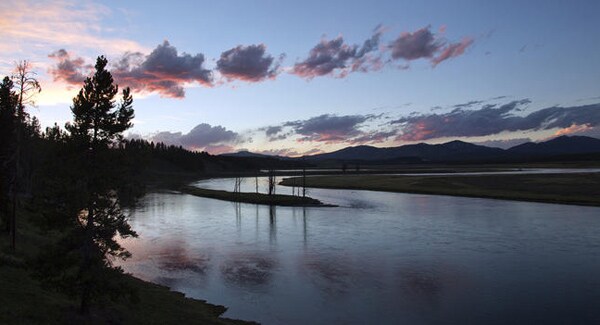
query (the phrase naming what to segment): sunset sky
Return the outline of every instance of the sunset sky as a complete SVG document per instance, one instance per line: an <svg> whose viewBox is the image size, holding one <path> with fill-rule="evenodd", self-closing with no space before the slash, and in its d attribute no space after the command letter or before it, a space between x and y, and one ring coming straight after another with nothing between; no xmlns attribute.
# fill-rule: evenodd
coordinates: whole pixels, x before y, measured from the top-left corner
<svg viewBox="0 0 600 325"><path fill-rule="evenodd" d="M301 1L178 1L160 2L138 1L40 1L4 0L0 2L0 75L9 75L17 60L30 60L44 88L30 112L39 118L43 127L71 120L70 103L99 55L105 55L118 85L133 88L136 117L129 135L216 153L242 150L291 156L336 150L351 145L393 146L419 142L438 143L456 139L504 147L532 140L537 141L568 133L600 137L600 1Z"/></svg>

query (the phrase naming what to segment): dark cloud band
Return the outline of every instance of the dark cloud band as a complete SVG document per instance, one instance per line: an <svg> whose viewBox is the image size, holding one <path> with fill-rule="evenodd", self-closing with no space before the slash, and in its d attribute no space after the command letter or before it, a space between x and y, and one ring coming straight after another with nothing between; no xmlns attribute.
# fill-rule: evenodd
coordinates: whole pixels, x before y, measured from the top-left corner
<svg viewBox="0 0 600 325"><path fill-rule="evenodd" d="M480 110L466 110L460 107L448 113L442 114L423 114L404 117L390 122L399 127L401 132L397 140L408 141L418 141L437 138L450 137L469 137L495 135L502 132L547 130L559 128L568 128L574 125L588 125L592 127L600 124L600 104L569 107L550 107L536 111L524 116L513 114L523 110L525 105L529 104L531 100L525 99L511 102L500 106L493 104L484 105Z"/></svg>

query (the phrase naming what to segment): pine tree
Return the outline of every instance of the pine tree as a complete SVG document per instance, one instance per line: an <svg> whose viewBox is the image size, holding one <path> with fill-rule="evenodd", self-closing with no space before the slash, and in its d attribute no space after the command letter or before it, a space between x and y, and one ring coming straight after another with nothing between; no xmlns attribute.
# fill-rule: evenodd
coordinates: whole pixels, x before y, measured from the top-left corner
<svg viewBox="0 0 600 325"><path fill-rule="evenodd" d="M51 223L55 226L59 225L65 235L52 252L45 252L46 257L42 257L42 275L45 281L80 297L80 311L88 314L90 306L93 302L106 296L115 297L121 288L115 282L120 278L113 276L123 270L112 265L113 258L127 258L131 254L116 241L117 235L123 238L137 235L128 224L126 216L121 209L119 192L122 182L124 171L119 159L119 145L123 140L123 132L132 126L131 121L134 115L132 105L133 101L129 88L123 89L121 100L117 105L115 98L119 91L110 72L106 70L107 62L106 58L99 56L95 66L95 73L84 81L83 87L74 99L71 108L74 122L64 125L68 133L64 153L63 161L54 165L58 167L54 179L48 180L44 187L49 188L49 198L43 198L49 207L46 212L47 218L52 217Z"/></svg>

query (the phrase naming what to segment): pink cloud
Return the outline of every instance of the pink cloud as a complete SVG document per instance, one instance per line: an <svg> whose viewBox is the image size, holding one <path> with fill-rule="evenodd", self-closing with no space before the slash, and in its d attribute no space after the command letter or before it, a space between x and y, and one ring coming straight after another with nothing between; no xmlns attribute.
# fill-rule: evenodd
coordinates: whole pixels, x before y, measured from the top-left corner
<svg viewBox="0 0 600 325"><path fill-rule="evenodd" d="M560 129L553 134L556 136L560 136L572 134L585 132L590 130L594 128L589 124L584 124L580 125L576 124L573 124L569 127Z"/></svg>
<svg viewBox="0 0 600 325"><path fill-rule="evenodd" d="M117 83L122 87L129 87L138 93L158 93L161 97L180 98L185 98L185 85L196 83L208 87L212 87L212 72L204 67L205 58L203 54L192 55L185 53L180 53L165 40L162 44L158 45L150 54L146 55L138 52L132 53L128 52L122 55L119 60L112 63L110 69ZM48 70L54 79L62 81L70 85L80 86L85 78L89 74L92 64L85 64L84 59L79 57L73 58L65 49L61 49L48 55L58 62Z"/></svg>
<svg viewBox="0 0 600 325"><path fill-rule="evenodd" d="M449 44L444 48L443 48L442 52L432 59L433 67L444 61L450 58L456 57L462 55L469 46L473 44L473 39L466 37L461 42Z"/></svg>
<svg viewBox="0 0 600 325"><path fill-rule="evenodd" d="M56 65L50 68L49 71L55 81L62 81L68 84L74 85L78 85L82 84L86 77L94 66L85 63L84 59L80 57L72 58L70 54L63 48L48 55L48 57L56 61Z"/></svg>
<svg viewBox="0 0 600 325"><path fill-rule="evenodd" d="M296 63L293 67L291 73L309 80L315 77L329 75L339 78L343 78L352 72L366 72L380 69L382 65L379 52L377 53L381 35L384 33L384 28L380 26L375 28L371 37L363 42L362 46L347 44L341 36L331 40L322 39L319 43L310 50L309 55L305 60Z"/></svg>
<svg viewBox="0 0 600 325"><path fill-rule="evenodd" d="M469 46L473 44L474 40L466 36L462 41L455 43L449 43L443 35L446 31L446 26L442 25L439 30L439 34L434 34L429 26L424 27L413 32L403 32L387 46L391 51L392 60L397 60L402 59L408 61L423 59L427 59L431 61L434 66L448 59L462 55Z"/></svg>
<svg viewBox="0 0 600 325"><path fill-rule="evenodd" d="M203 147L203 151L205 151L211 154L216 155L226 153L230 153L235 151L235 149L233 146L220 144L221 145L210 145Z"/></svg>

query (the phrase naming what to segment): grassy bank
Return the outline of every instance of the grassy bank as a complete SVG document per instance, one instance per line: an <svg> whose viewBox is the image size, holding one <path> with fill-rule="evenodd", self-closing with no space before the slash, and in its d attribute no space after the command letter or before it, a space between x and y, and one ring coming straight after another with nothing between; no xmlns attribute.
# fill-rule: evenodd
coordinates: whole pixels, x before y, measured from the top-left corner
<svg viewBox="0 0 600 325"><path fill-rule="evenodd" d="M428 176L367 175L329 176L323 176L307 177L306 182L307 187L341 189L349 189L445 195L488 198L530 201L582 205L600 206L600 173L579 173L577 174L484 175ZM303 180L298 177L285 179L279 184L287 186L299 186Z"/></svg>
<svg viewBox="0 0 600 325"><path fill-rule="evenodd" d="M45 288L39 280L33 276L34 270L31 263L39 252L39 248L47 244L53 234L40 231L33 223L35 216L23 209L18 221L17 250L13 253L9 247L9 239L4 231L0 232L0 324L169 324L252 324L247 322L220 318L227 308L223 306L213 305L201 300L187 298L181 293L171 291L166 287L143 281L126 274L120 275L118 281L127 285L135 294L137 301L122 300L117 302L107 302L95 304L89 316L83 317L77 313L79 301L64 294Z"/></svg>
<svg viewBox="0 0 600 325"><path fill-rule="evenodd" d="M320 201L309 197L303 197L287 195L270 195L259 193L237 193L219 190L204 189L191 186L183 186L180 190L185 193L197 196L211 198L228 201L267 205L290 206L330 206L324 204Z"/></svg>

